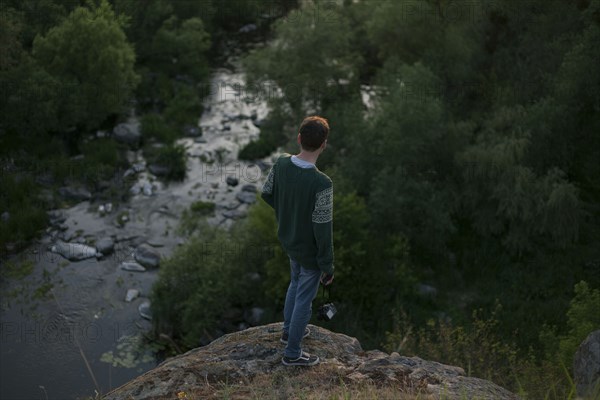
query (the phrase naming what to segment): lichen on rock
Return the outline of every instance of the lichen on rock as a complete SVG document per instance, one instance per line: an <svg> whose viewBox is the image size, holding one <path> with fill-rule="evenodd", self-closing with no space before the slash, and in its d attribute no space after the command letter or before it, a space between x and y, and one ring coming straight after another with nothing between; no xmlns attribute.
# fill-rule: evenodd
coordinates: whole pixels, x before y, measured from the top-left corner
<svg viewBox="0 0 600 400"><path fill-rule="evenodd" d="M466 376L462 368L424 360L418 357L405 357L396 353L388 354L378 350L364 351L356 338L310 325L311 334L303 342L303 350L318 355L322 363L313 367L286 367L280 363L284 347L279 341L282 328L281 322L254 327L238 332L225 335L204 346L166 360L155 368L106 394L103 398L107 400L144 399L176 399L178 393L195 393L194 398L204 398L210 395L222 384L239 385L238 389L246 392L248 398L261 398L264 388L281 392L275 397L288 396L281 390L289 390L291 382L309 378L310 386L302 386L304 391L329 391L334 384L349 387L367 384L376 387L391 388L407 395L420 395L424 399L491 399L506 400L519 399L516 395L490 381ZM288 382L285 388L277 387L283 382Z"/></svg>

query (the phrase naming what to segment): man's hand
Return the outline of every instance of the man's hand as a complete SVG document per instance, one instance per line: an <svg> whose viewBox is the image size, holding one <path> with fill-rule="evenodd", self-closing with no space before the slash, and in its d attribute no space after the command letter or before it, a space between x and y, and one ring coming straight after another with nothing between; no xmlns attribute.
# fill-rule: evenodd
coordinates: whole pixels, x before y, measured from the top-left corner
<svg viewBox="0 0 600 400"><path fill-rule="evenodd" d="M333 274L330 275L326 273L322 273L320 280L320 281L324 286L328 286L329 285L333 282L334 276Z"/></svg>

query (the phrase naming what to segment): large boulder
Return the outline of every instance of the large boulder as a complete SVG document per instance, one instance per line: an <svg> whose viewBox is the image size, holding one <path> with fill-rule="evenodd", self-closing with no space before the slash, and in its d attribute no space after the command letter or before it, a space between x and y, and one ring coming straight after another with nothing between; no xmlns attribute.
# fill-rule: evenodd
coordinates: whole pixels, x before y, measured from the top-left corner
<svg viewBox="0 0 600 400"><path fill-rule="evenodd" d="M115 126L113 130L113 134L114 138L118 141L135 147L139 145L141 138L141 133L139 127L139 123L131 122L122 123Z"/></svg>
<svg viewBox="0 0 600 400"><path fill-rule="evenodd" d="M161 256L160 253L155 250L150 246L146 244L140 244L135 250L134 256L136 261L145 267L150 268L155 268L159 266Z"/></svg>
<svg viewBox="0 0 600 400"><path fill-rule="evenodd" d="M581 344L575 354L573 367L574 379L578 396L585 398L596 399L600 398L600 330L596 330L588 335L588 336Z"/></svg>
<svg viewBox="0 0 600 400"><path fill-rule="evenodd" d="M480 399L509 400L518 399L516 395L489 381L467 376L462 368L446 365L416 357L406 357L395 353L389 354L376 350L364 351L356 338L332 332L320 327L309 325L311 333L303 342L303 349L320 357L322 362L317 366L305 368L283 366L281 362L284 345L280 343L282 323L267 324L222 336L209 344L168 359L151 370L106 394L104 400L146 399L201 398L212 398L224 384L228 389L227 396L233 398L295 398L301 394L303 398L337 398L353 389L372 385L367 398ZM294 392L302 387L302 393Z"/></svg>

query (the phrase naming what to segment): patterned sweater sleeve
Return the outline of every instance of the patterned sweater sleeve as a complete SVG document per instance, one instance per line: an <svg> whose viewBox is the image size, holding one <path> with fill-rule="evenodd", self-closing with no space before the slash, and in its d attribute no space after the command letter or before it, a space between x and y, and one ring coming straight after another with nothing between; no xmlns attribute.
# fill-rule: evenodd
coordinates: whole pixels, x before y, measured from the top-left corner
<svg viewBox="0 0 600 400"><path fill-rule="evenodd" d="M275 163L271 168L266 180L264 184L262 189L261 196L273 209L274 207L274 196L273 191L274 187L275 167Z"/></svg>
<svg viewBox="0 0 600 400"><path fill-rule="evenodd" d="M333 259L334 261L333 246L333 232L332 228L333 218L333 187L330 181L329 186L317 192L315 196L315 206L312 215L312 222L314 235L318 249L317 256L317 262L321 271L332 275L334 271Z"/></svg>

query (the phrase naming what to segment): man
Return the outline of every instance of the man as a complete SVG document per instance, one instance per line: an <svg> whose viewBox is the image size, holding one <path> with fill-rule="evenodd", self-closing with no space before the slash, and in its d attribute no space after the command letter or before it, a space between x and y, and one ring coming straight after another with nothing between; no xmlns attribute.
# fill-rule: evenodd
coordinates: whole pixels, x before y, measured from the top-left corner
<svg viewBox="0 0 600 400"><path fill-rule="evenodd" d="M329 129L327 119L317 116L309 116L302 121L297 138L301 150L298 155L282 154L273 166L263 187L261 197L274 209L278 225L278 238L290 259L291 281L287 291L284 309L284 323L281 341L286 344L282 364L287 365L296 365L311 366L319 363L319 357L302 351L301 346L302 339L311 333L307 327L312 313L312 301L316 296L320 282L325 285L331 284L334 276L332 228L333 198L332 181L327 175L317 169L315 163L326 146Z"/></svg>

